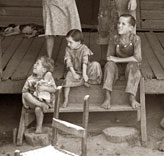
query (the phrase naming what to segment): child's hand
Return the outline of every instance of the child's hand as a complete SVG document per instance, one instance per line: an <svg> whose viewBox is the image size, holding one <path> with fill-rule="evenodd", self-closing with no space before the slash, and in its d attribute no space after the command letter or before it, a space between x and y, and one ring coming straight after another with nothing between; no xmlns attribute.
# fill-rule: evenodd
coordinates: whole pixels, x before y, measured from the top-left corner
<svg viewBox="0 0 164 156"><path fill-rule="evenodd" d="M74 73L73 76L75 79L80 79L80 75L79 75L76 73Z"/></svg>
<svg viewBox="0 0 164 156"><path fill-rule="evenodd" d="M83 77L84 81L87 82L88 80L88 75L84 74Z"/></svg>
<svg viewBox="0 0 164 156"><path fill-rule="evenodd" d="M116 62L115 57L111 56L106 59L109 61L111 61Z"/></svg>
<svg viewBox="0 0 164 156"><path fill-rule="evenodd" d="M129 0L128 6L128 10L133 11L134 9L135 11L137 7L137 3L136 0Z"/></svg>

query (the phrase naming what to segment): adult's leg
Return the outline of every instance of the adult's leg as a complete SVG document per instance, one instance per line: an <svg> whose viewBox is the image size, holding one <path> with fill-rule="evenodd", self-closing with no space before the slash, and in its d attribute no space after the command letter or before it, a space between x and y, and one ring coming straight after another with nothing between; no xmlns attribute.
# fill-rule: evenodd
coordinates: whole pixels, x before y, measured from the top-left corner
<svg viewBox="0 0 164 156"><path fill-rule="evenodd" d="M49 35L47 36L46 37L46 45L48 57L50 57L51 59L52 55L52 54L54 46L54 36L53 35Z"/></svg>
<svg viewBox="0 0 164 156"><path fill-rule="evenodd" d="M36 121L36 131L34 132L38 133L42 133L42 127L44 116L44 114L41 108L40 107L36 107L35 109Z"/></svg>
<svg viewBox="0 0 164 156"><path fill-rule="evenodd" d="M132 107L135 108L139 107L141 105L137 102L136 97L136 95L138 87L141 77L141 73L139 69L139 65L135 62L130 62L129 64L128 62L126 69L125 74L127 81L126 92L129 93L129 100Z"/></svg>
<svg viewBox="0 0 164 156"><path fill-rule="evenodd" d="M105 89L105 97L104 101L101 106L102 107L106 109L109 109L111 104L111 94L113 86L113 84L118 78L118 68L116 64L114 62L110 61L111 62L107 62L105 66L104 73L104 78L103 89Z"/></svg>

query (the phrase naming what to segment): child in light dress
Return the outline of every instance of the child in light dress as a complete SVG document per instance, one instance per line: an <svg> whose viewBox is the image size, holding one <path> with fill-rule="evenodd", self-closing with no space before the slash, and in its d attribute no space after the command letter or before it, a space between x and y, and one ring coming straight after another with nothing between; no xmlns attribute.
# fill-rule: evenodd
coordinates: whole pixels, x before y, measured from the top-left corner
<svg viewBox="0 0 164 156"><path fill-rule="evenodd" d="M65 107L67 107L68 103L68 98L70 90L71 87L75 87L83 85L95 84L99 84L101 83L102 73L100 64L97 62L96 61L92 62L89 61L89 56L93 55L92 51L84 44L83 43L83 35L81 31L77 29L72 29L72 30L68 32L66 36L67 44L65 56L64 58L66 66L68 71L66 75L63 87L64 87L64 101L62 106Z"/></svg>
<svg viewBox="0 0 164 156"><path fill-rule="evenodd" d="M33 73L27 79L22 90L22 99L23 105L25 109L33 109L35 110L36 120L36 133L41 133L42 131L42 125L44 116L44 112L46 112L48 108L53 107L54 103L54 94L56 90L56 85L52 75L54 64L53 60L45 56L42 56L37 60L33 67ZM49 82L46 81L49 80ZM43 97L40 96L43 95Z"/></svg>

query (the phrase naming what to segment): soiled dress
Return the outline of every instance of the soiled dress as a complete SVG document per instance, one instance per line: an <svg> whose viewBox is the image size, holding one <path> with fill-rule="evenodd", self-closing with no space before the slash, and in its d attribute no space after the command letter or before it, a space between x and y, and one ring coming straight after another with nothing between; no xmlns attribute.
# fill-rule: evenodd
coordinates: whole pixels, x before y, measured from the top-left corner
<svg viewBox="0 0 164 156"><path fill-rule="evenodd" d="M136 10L132 11L130 11L128 10L128 6L129 0L100 0L100 5L98 19L98 38L97 43L101 45L107 45L109 41L109 38L114 36L116 34L117 28L118 17L122 14L130 14L134 16L136 19Z"/></svg>
<svg viewBox="0 0 164 156"><path fill-rule="evenodd" d="M90 84L100 84L101 82L102 74L101 67L99 63L95 61L93 62L89 62L88 57L93 54L89 48L85 45L83 44L77 49L73 50L68 47L66 48L65 61L67 69L69 69L69 67L73 67L76 73L80 75L81 77L79 80L75 79L72 74L71 71L68 70L64 83L63 87L73 87L80 86L84 84L84 81L82 77L82 68L83 64L86 64L87 66L87 74L89 79L88 82Z"/></svg>
<svg viewBox="0 0 164 156"><path fill-rule="evenodd" d="M117 34L109 44L108 48L107 57L114 56L122 58L126 58L129 57L134 56L135 58L138 62L120 63L116 63L112 61L108 61L105 66L104 75L103 89L108 89L106 90L112 91L113 87L113 85L120 75L125 74L125 78L127 79L127 83L126 87L125 92L129 93L135 96L137 92L138 85L140 81L141 76L140 67L141 62L142 58L141 53L141 42L140 37L135 34L132 33L129 37L130 43L125 45L120 42L120 38Z"/></svg>
<svg viewBox="0 0 164 156"><path fill-rule="evenodd" d="M72 29L77 29L81 30L81 26L78 12L75 0L43 0L43 19L45 31L45 35L64 35L64 37L67 33L69 31Z"/></svg>

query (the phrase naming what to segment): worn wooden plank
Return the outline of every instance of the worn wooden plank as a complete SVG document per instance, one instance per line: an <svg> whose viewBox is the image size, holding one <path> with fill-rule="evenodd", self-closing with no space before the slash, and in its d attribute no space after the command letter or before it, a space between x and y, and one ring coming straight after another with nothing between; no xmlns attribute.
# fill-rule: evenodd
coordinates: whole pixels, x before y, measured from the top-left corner
<svg viewBox="0 0 164 156"><path fill-rule="evenodd" d="M30 16L32 17L22 16L0 16L1 25L4 25L5 26L12 23L17 24L21 24L34 23L38 24L43 25L43 21L42 17L36 17Z"/></svg>
<svg viewBox="0 0 164 156"><path fill-rule="evenodd" d="M145 93L148 94L164 94L164 80L161 80L154 79L150 80L146 80L145 83Z"/></svg>
<svg viewBox="0 0 164 156"><path fill-rule="evenodd" d="M141 19L145 19L156 20L163 20L164 18L164 10L161 11L157 10L141 10Z"/></svg>
<svg viewBox="0 0 164 156"><path fill-rule="evenodd" d="M22 90L23 86L25 82L25 80L14 81L12 80L8 80L4 81L1 81L0 84L0 93L3 94L20 94Z"/></svg>
<svg viewBox="0 0 164 156"><path fill-rule="evenodd" d="M0 7L0 16L22 16L26 17L24 16L35 17L41 17L42 19L42 8L30 7Z"/></svg>
<svg viewBox="0 0 164 156"><path fill-rule="evenodd" d="M159 42L160 40L160 43L164 49L164 33L163 32L161 33L156 33L156 37L157 35Z"/></svg>
<svg viewBox="0 0 164 156"><path fill-rule="evenodd" d="M33 40L34 39L23 39L22 43L21 44L14 54L10 61L6 67L5 72L4 70L2 79L4 79L5 80L10 78L16 70L16 69L24 56L28 50Z"/></svg>
<svg viewBox="0 0 164 156"><path fill-rule="evenodd" d="M20 6L20 7L25 6L32 7L30 6L41 7L42 5L42 0L31 0L33 1L29 0L22 0L24 1L20 0L0 0L0 5L3 6L8 6L12 7L15 6Z"/></svg>
<svg viewBox="0 0 164 156"><path fill-rule="evenodd" d="M163 32L164 24L164 20L150 20L146 19L148 20L142 20L141 24L143 29L146 29L151 30L149 29L156 30L162 30Z"/></svg>
<svg viewBox="0 0 164 156"><path fill-rule="evenodd" d="M7 64L17 49L21 43L23 38L21 36L17 36L15 39L10 45L7 49L6 51L2 56L2 68L4 68Z"/></svg>
<svg viewBox="0 0 164 156"><path fill-rule="evenodd" d="M14 40L16 36L8 36L10 37L5 37L3 41L2 39L2 54L4 54L6 50L9 46L10 44L11 46L11 44Z"/></svg>
<svg viewBox="0 0 164 156"><path fill-rule="evenodd" d="M149 1L145 0L141 0L141 10L164 10L164 1L162 0L147 0Z"/></svg>
<svg viewBox="0 0 164 156"><path fill-rule="evenodd" d="M52 125L52 127L54 127L58 129L67 133L75 135L79 137L84 137L85 133L85 129L80 126L67 122L59 119L53 118Z"/></svg>
<svg viewBox="0 0 164 156"><path fill-rule="evenodd" d="M154 73L156 78L159 79L164 79L164 73L163 69L159 63L154 53L153 52L152 48L151 48L149 43L145 35L143 34L141 34L142 43L144 43L143 49L149 64L150 65L152 70L153 70L153 74Z"/></svg>
<svg viewBox="0 0 164 156"><path fill-rule="evenodd" d="M154 53L156 56L159 62L163 68L164 71L164 50L155 34L156 33L146 33L146 35L154 52Z"/></svg>
<svg viewBox="0 0 164 156"><path fill-rule="evenodd" d="M12 78L13 80L26 79L28 75L28 73L33 65L39 53L41 48L43 45L44 40L41 38L35 38L32 43L28 51L24 57L19 65L19 66L16 71L13 75Z"/></svg>
<svg viewBox="0 0 164 156"><path fill-rule="evenodd" d="M144 33L137 33L141 38L141 43L142 57L141 69L142 75L143 75L145 79L151 79L155 77L153 72L152 71L152 70L148 62L148 60L145 54L145 44L142 39L142 34Z"/></svg>

